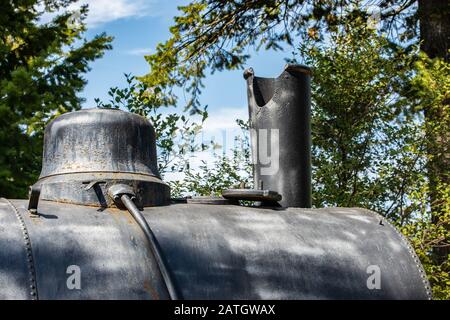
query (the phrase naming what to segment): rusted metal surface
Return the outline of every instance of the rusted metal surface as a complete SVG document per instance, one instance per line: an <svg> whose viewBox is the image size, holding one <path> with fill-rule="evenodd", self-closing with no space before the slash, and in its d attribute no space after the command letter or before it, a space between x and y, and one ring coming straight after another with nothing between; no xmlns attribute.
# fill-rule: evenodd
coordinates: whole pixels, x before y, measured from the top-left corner
<svg viewBox="0 0 450 320"><path fill-rule="evenodd" d="M136 199L139 206L167 205L170 201L170 189L160 178L157 168L155 134L154 129L148 120L140 116L119 110L103 109L85 109L61 115L49 124L45 130L42 172L38 181L32 188L41 187L40 199L74 204L97 205L104 207L113 206L114 202L106 195L106 189L117 183L130 185L136 192Z"/></svg>
<svg viewBox="0 0 450 320"><path fill-rule="evenodd" d="M37 218L27 212L27 200L11 200L23 217L32 244L37 288L41 299L169 299L163 280L160 276L156 262L147 244L147 239L139 226L126 210L111 209L101 210L97 207L82 206L45 201L40 202ZM0 200L0 226L8 231L0 233L0 282L1 286L0 299L30 299L29 290L30 286L25 252L21 237L21 229L11 208ZM81 289L71 289L66 285L69 278L68 269L71 265L79 266L81 273Z"/></svg>
<svg viewBox="0 0 450 320"><path fill-rule="evenodd" d="M37 298L34 262L32 251L30 238L27 227L23 218L10 201L5 199L0 199L0 299L28 299L33 300Z"/></svg>
<svg viewBox="0 0 450 320"><path fill-rule="evenodd" d="M137 202L140 207L146 206L165 205L169 204L170 200L170 188L157 177L142 174L120 173L98 172L91 172L89 173L78 173L58 175L41 179L38 183L42 185L41 199L76 204L82 204L96 206L107 207L115 205L111 198L107 196L107 189L114 184L126 184L133 188L136 192L136 198ZM86 187L93 182L99 182L90 188L86 190Z"/></svg>
<svg viewBox="0 0 450 320"><path fill-rule="evenodd" d="M290 208L262 209L230 205L177 204L163 207L147 207L142 213L153 231L176 287L180 290L180 298L189 299L429 299L429 286L420 264L410 246L388 222L374 213L363 209L349 208L310 209ZM12 201L24 216L33 247L37 285L40 299L141 299L168 298L162 279L158 276L157 267L142 231L126 211L113 208L98 211L98 208L41 201L38 219L26 212L26 201ZM0 274L0 283L7 284L8 290L1 291L2 298L31 298L27 293L29 284L20 228L9 205L0 204L1 226L9 232L0 234L0 246L3 250ZM66 285L68 265L78 265L81 270L81 290L69 290ZM369 276L367 270L370 265L378 266L381 273L381 289L369 289L367 283Z"/></svg>
<svg viewBox="0 0 450 320"><path fill-rule="evenodd" d="M276 78L255 77L253 69L247 69L243 74L247 82L248 104L249 108L250 128L254 130L256 135L252 135L251 142L253 158L259 160L254 165L254 176L255 186L260 186L262 181L263 188L275 191L282 195L281 205L288 207L311 207L311 162L310 95L310 71L308 67L297 65L287 65L282 73ZM278 140L279 156L274 154L274 150L266 151L278 157L279 167L274 174L266 175L262 174L261 169L267 166L259 162L260 148L262 144L259 138L262 130L267 130L268 137L273 138L274 130L278 130Z"/></svg>
<svg viewBox="0 0 450 320"><path fill-rule="evenodd" d="M123 172L136 173L159 176L157 169L155 135L154 129L147 119L138 115L114 109L84 109L79 111L63 114L51 122L46 128L44 142L43 164L40 178L58 174L86 172Z"/></svg>
<svg viewBox="0 0 450 320"><path fill-rule="evenodd" d="M186 199L186 203L195 204L208 204L212 205L239 204L238 202L224 198L225 197L213 196L198 196L194 197L191 197Z"/></svg>
<svg viewBox="0 0 450 320"><path fill-rule="evenodd" d="M158 271L160 275L164 282L167 293L171 300L179 300L179 295L178 290L173 280L172 275L167 266L167 264L161 252L161 249L156 239L152 230L143 216L131 198L132 194L128 193L121 193L121 190L114 194L120 197L120 201L126 208L141 228L146 237L148 241L148 244L156 263L158 267Z"/></svg>
<svg viewBox="0 0 450 320"><path fill-rule="evenodd" d="M409 245L385 219L370 211L357 208L337 208L315 209L288 208L264 209L227 205L219 206L188 204L178 204L164 207L145 208L144 215L153 229L184 299L428 299L430 295L428 282L419 261ZM378 266L381 273L381 289L368 289L367 282L369 277L368 266Z"/></svg>

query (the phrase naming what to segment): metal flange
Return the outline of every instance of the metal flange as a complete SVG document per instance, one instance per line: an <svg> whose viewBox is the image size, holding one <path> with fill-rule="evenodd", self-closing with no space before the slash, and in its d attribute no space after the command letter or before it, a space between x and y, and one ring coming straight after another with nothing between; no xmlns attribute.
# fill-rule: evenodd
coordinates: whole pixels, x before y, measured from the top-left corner
<svg viewBox="0 0 450 320"><path fill-rule="evenodd" d="M281 201L282 197L278 192L270 190L243 189L228 189L223 191L222 192L222 196L227 199L244 200L251 201L272 202L276 202Z"/></svg>

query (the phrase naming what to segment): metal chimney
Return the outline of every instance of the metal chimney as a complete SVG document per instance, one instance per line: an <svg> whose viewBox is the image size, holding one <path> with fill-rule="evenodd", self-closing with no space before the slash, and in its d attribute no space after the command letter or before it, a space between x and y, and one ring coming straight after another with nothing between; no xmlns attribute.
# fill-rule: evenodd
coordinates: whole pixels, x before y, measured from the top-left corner
<svg viewBox="0 0 450 320"><path fill-rule="evenodd" d="M281 205L287 207L311 207L311 140L310 117L310 81L311 71L307 66L287 64L278 78L268 78L256 77L252 68L245 70L244 77L247 81L247 85L249 112L255 188L272 190L282 194Z"/></svg>

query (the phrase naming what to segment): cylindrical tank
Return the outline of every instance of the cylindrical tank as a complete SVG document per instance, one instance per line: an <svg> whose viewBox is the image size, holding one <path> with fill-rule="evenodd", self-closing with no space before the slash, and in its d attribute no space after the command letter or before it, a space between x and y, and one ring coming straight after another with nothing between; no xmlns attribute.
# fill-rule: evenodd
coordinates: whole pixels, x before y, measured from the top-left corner
<svg viewBox="0 0 450 320"><path fill-rule="evenodd" d="M292 208L281 210L265 208L254 208L231 205L174 204L169 206L148 207L142 212L154 232L182 299L426 299L430 298L429 287L423 269L409 244L385 219L370 211L356 208L306 209ZM25 299L34 298L30 294L30 269L34 270L38 299L166 299L162 281L155 271L156 267L142 233L127 211L111 208L100 211L95 207L41 201L37 218L26 211L27 201L23 200L0 200L0 225L3 231L0 235L0 299ZM67 272L74 265L80 268L80 289L72 289L66 285L72 274ZM33 261L27 259L27 242L24 237L23 226L27 229ZM379 288L370 286L377 284L370 278L379 275Z"/></svg>
<svg viewBox="0 0 450 320"><path fill-rule="evenodd" d="M83 110L66 114L53 122L46 131L43 174L33 190L30 201L0 199L0 299L167 299L175 297L167 288L175 288L177 298L186 299L430 299L430 289L424 272L413 250L401 234L382 217L368 210L356 208L311 209L276 207L248 207L228 204L222 199L202 199L196 203L167 203L168 187L159 179L154 162L154 137L151 124L143 118L114 110ZM118 204L125 196L128 205L137 203L130 212ZM69 161L74 169L80 161L80 171L65 172ZM79 145L92 144L85 150ZM55 163L50 163L47 157L53 157ZM149 151L140 153L141 146ZM141 216L147 227L143 227Z"/></svg>

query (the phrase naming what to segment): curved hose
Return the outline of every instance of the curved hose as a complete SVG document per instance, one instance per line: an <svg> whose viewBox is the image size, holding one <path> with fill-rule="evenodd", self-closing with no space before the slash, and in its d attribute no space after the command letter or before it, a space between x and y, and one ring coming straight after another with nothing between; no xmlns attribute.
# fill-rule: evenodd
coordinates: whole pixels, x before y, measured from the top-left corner
<svg viewBox="0 0 450 320"><path fill-rule="evenodd" d="M152 252L162 276L166 286L169 295L172 300L177 300L179 299L177 291L173 281L167 268L163 258L161 254L161 250L159 245L152 231L147 222L135 204L131 199L128 194L123 194L119 197L123 204L127 209L139 225L143 231L149 243Z"/></svg>

